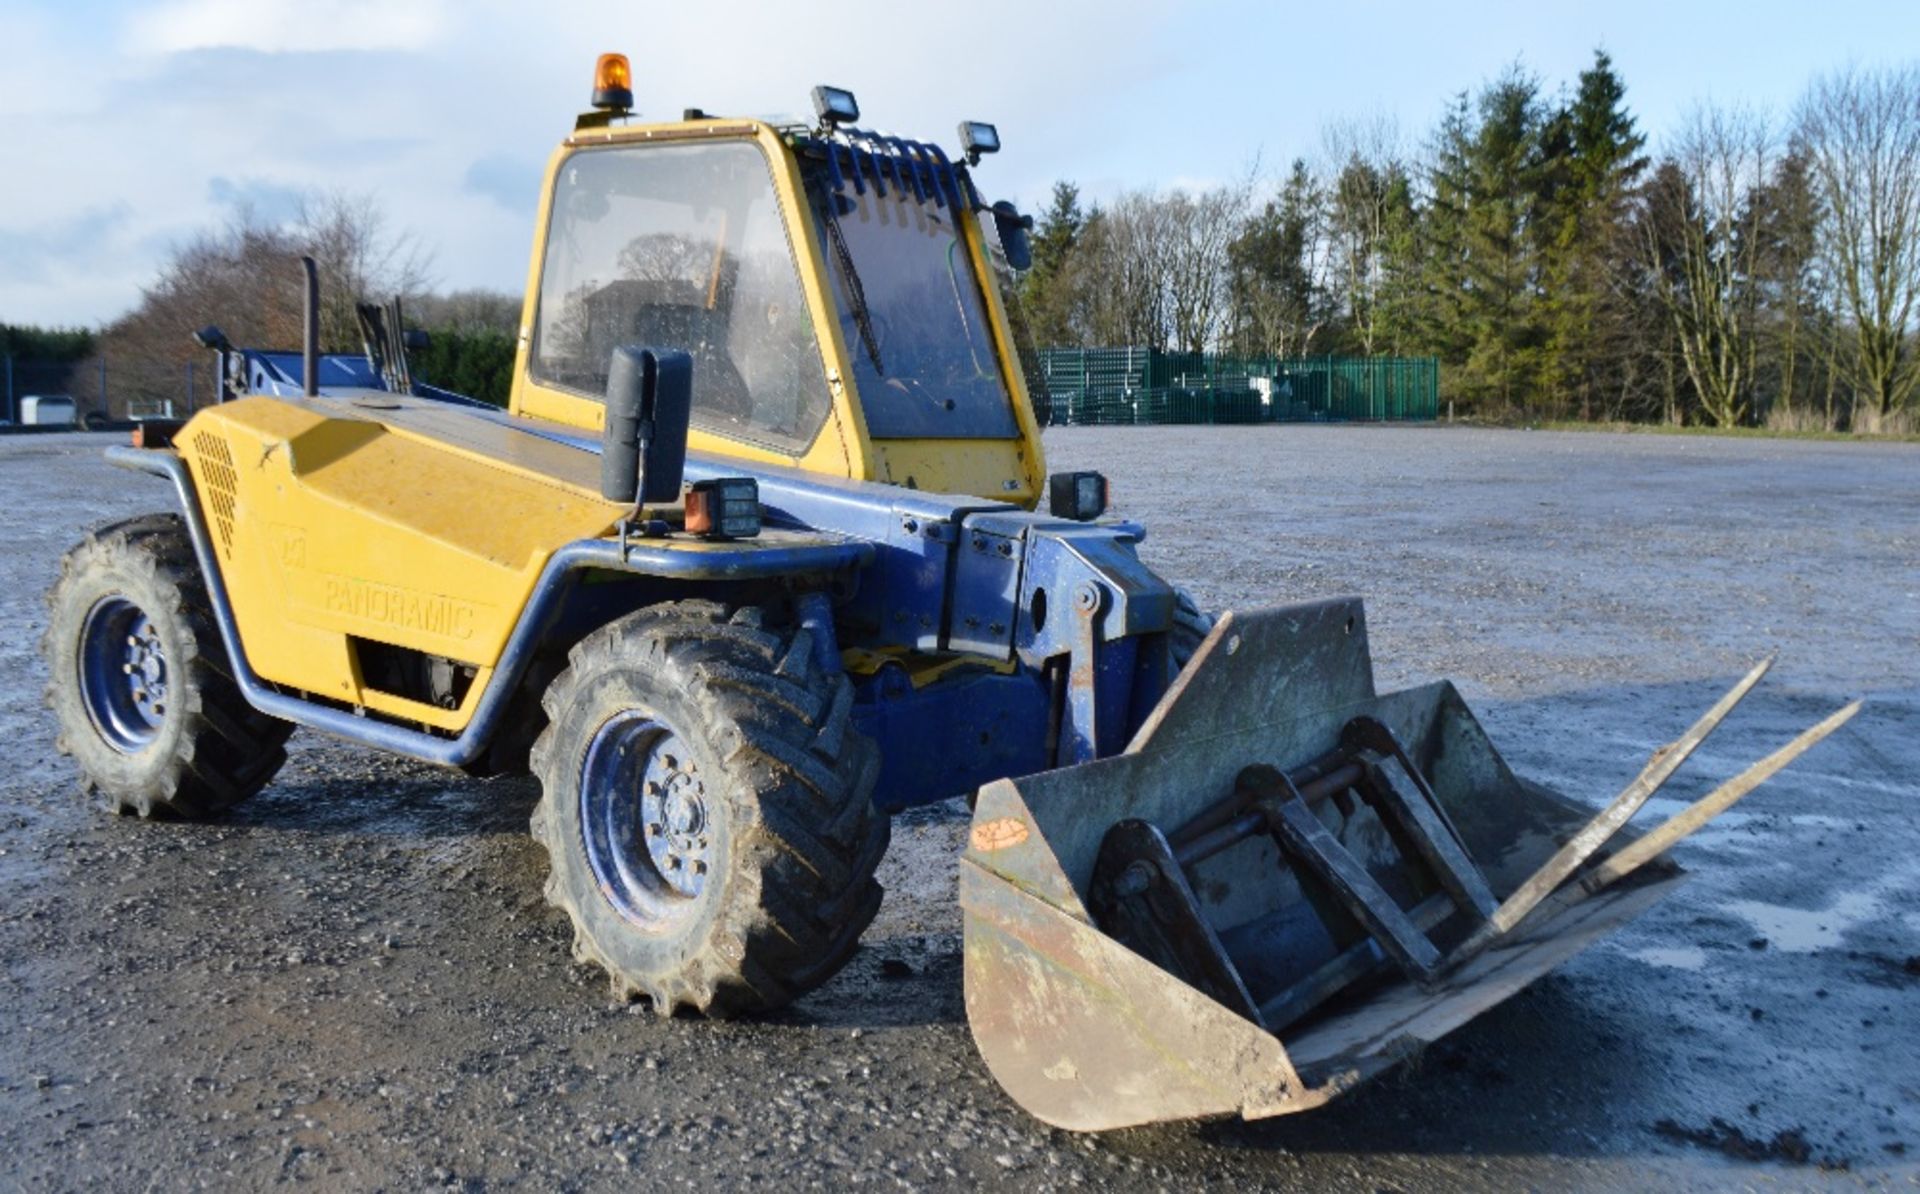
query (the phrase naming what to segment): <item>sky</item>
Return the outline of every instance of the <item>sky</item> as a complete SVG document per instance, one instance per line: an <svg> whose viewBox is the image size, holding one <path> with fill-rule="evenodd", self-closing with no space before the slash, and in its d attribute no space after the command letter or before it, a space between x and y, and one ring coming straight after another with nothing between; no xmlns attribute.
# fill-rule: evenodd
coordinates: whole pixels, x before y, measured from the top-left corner
<svg viewBox="0 0 1920 1194"><path fill-rule="evenodd" d="M1415 146L1453 98L1519 63L1557 93L1604 47L1626 81L1628 103L1656 147L1700 100L1751 105L1784 117L1810 77L1839 67L1920 59L1920 0L1616 0L1606 3L1415 0L1315 3L969 0L965 4L700 0L692 4L593 0L0 0L0 322L97 326L132 308L172 248L246 208L269 220L286 216L304 190L331 189L372 196L392 226L428 252L438 288L523 289L542 166L587 100L595 55L615 49L633 57L637 109L666 118L692 106L727 115L804 114L816 82L854 89L867 126L951 145L961 119L995 121L1006 148L975 173L983 192L1038 209L1055 179L1072 179L1093 199L1138 187L1206 186L1319 155L1330 121L1387 122Z"/></svg>

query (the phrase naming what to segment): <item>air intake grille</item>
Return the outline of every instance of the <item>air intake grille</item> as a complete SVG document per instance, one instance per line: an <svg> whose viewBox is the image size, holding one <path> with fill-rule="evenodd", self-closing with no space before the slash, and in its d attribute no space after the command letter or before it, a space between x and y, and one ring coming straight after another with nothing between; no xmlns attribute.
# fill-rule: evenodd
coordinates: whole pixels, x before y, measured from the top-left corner
<svg viewBox="0 0 1920 1194"><path fill-rule="evenodd" d="M201 431L195 437L193 443L206 493L207 505L211 512L223 559L231 557L237 478L230 449L223 438L211 432Z"/></svg>

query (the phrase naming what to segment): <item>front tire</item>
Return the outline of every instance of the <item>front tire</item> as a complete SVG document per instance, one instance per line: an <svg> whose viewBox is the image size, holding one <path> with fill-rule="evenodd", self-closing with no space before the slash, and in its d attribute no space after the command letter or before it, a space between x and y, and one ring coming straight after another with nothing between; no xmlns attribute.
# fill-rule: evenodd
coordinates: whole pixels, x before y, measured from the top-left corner
<svg viewBox="0 0 1920 1194"><path fill-rule="evenodd" d="M1214 626L1215 619L1201 609L1192 594L1182 587L1174 586L1176 602L1169 638L1170 656L1173 674L1176 678L1191 659Z"/></svg>
<svg viewBox="0 0 1920 1194"><path fill-rule="evenodd" d="M716 1017L775 1009L828 978L844 964L878 908L882 891L873 876L888 842L889 824L871 805L878 750L849 724L853 692L843 672L817 667L807 631L764 627L758 609L731 612L709 602L679 602L644 610L611 623L578 643L544 702L550 721L531 754L544 791L531 825L552 861L546 897L573 922L575 957L607 970L617 998L644 994L663 1015L684 1008Z"/></svg>
<svg viewBox="0 0 1920 1194"><path fill-rule="evenodd" d="M282 766L291 724L260 713L247 703L234 680L187 530L178 515L150 515L97 528L63 557L60 577L47 595L48 623L41 647L48 669L46 701L59 723L58 749L76 760L83 788L123 815L201 817L224 810L260 790Z"/></svg>

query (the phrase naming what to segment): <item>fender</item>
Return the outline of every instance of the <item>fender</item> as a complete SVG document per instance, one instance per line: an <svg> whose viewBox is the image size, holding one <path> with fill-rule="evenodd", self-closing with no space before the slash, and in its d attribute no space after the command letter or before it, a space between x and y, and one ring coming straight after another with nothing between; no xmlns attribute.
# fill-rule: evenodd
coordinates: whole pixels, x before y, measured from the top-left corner
<svg viewBox="0 0 1920 1194"><path fill-rule="evenodd" d="M576 572L593 568L691 582L823 576L865 568L873 559L875 547L867 543L811 537L788 543L740 545L735 550L690 552L647 542L583 539L563 545L549 557L465 728L453 738L425 732L285 693L263 680L249 664L192 478L184 461L170 450L115 447L105 451L109 464L170 480L178 496L237 685L248 702L262 713L351 741L438 765L457 767L476 761L486 748L533 656L546 620L567 593Z"/></svg>

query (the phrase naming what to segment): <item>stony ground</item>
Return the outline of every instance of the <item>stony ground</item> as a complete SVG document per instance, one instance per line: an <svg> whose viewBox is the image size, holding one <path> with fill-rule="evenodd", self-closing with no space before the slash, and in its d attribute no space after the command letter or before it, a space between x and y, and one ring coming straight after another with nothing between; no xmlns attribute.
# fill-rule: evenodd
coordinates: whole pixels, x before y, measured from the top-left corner
<svg viewBox="0 0 1920 1194"><path fill-rule="evenodd" d="M103 466L98 437L0 439L0 601L12 626L0 662L0 1189L242 1187L304 1182L328 1189L947 1186L1381 1189L1920 1186L1920 450L1910 446L1467 430L1461 428L1082 429L1048 435L1052 465L1106 469L1122 513L1150 524L1147 558L1217 608L1364 592L1383 686L1452 675L1518 769L1597 806L1758 656L1779 647L1775 672L1644 817L1663 815L1854 694L1869 702L1854 724L1677 852L1697 879L1633 926L1396 1072L1325 1110L1270 1123L1175 1125L1083 1138L1041 1128L998 1091L972 1050L961 1007L954 860L965 814L949 805L908 816L896 829L886 908L848 971L781 1017L749 1024L666 1020L610 1003L602 978L569 962L566 929L539 898L544 856L525 833L534 792L524 781L473 782L302 734L280 780L239 812L209 825L142 825L83 807L39 701L41 598L61 552L87 523L163 506L162 486Z"/></svg>

